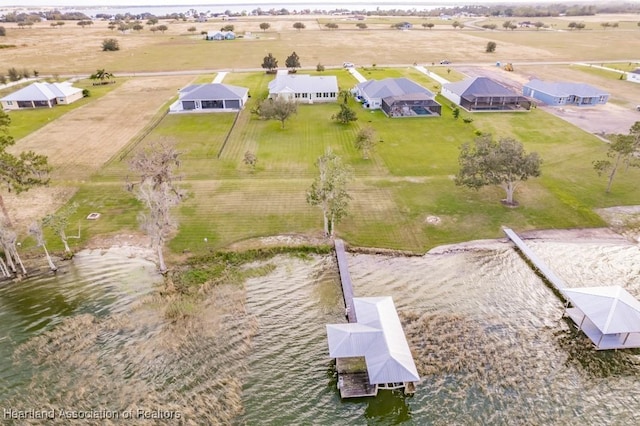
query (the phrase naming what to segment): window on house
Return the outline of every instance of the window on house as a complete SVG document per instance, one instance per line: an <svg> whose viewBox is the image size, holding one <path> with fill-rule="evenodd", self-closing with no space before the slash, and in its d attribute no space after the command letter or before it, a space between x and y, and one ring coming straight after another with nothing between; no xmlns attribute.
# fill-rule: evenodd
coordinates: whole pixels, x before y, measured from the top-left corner
<svg viewBox="0 0 640 426"><path fill-rule="evenodd" d="M295 93L295 98L300 98L300 94L299 93Z"/></svg>

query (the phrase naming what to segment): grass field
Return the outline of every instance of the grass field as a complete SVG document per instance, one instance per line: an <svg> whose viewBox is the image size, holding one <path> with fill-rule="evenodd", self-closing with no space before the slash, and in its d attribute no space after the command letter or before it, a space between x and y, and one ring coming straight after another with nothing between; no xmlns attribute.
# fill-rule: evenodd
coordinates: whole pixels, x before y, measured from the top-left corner
<svg viewBox="0 0 640 426"><path fill-rule="evenodd" d="M284 233L320 234L322 223L320 211L305 204L305 193L315 174L314 161L329 146L354 168L355 179L349 189L353 197L350 216L338 226L338 234L354 245L383 247L421 252L440 244L500 236L502 224L521 230L531 229L603 226L604 222L593 212L593 208L637 202L636 173L628 172L616 178L612 194L604 194L605 181L592 172L591 161L604 156L605 148L600 140L540 110L524 114L477 113L470 125L454 119L445 102L441 118L389 119L380 112L365 111L351 101L359 116L357 123L344 126L329 120L338 107L334 104L301 105L297 114L281 129L279 122L258 120L249 110L259 98L254 96L231 131L234 114L169 115L142 143L173 138L184 152L182 172L190 197L179 209L180 228L169 247L176 253L222 247L247 238ZM458 146L473 139L475 129L500 137L511 136L523 142L529 151L538 151L544 160L543 176L523 184L515 196L522 205L515 209L506 208L499 202L504 195L499 188L486 188L477 192L455 186L451 178L457 171ZM103 213L102 219L85 230L88 237L96 232L116 233L123 228L135 229L136 200L121 187L128 168L125 160L111 163L94 177L95 184L83 185L74 198L82 205L80 215L97 210ZM363 126L373 126L380 141L371 160L363 160L352 144L356 133ZM252 93L260 92L270 77L262 73L231 73L225 82L251 87ZM413 70L404 69L375 69L376 76L412 76ZM258 166L252 173L241 160L248 149L258 156ZM427 216L438 216L442 221L437 225L427 223ZM350 75L340 74L341 84L347 85ZM229 138L219 157L221 143L228 134Z"/></svg>
<svg viewBox="0 0 640 426"><path fill-rule="evenodd" d="M388 119L381 113L364 110L352 100L360 120L345 127L329 119L339 109L336 104L301 105L298 112L282 129L279 122L258 120L250 111L267 93L267 84L273 77L262 72L230 72L223 82L250 88L251 99L240 114L167 115L147 135L143 128L131 140L142 146L160 140L173 140L184 154L181 172L190 197L177 211L180 227L169 248L175 253L194 252L223 247L243 239L283 233L320 234L323 220L320 211L305 204L305 193L315 174L314 160L329 146L354 168L350 214L338 227L338 234L354 245L384 247L422 252L440 244L500 236L502 224L520 230L544 228L589 227L605 225L593 208L638 204L637 171L630 170L617 176L611 195L604 192L606 181L595 174L590 163L605 156L606 147L599 139L539 109L525 114L475 113L472 124L454 119L446 100L441 118ZM293 16L272 21L272 28L265 33L256 28L264 20L245 19L234 22L239 31L253 31L253 36L230 42L207 42L185 30L193 23L172 23L166 34L110 32L99 23L88 29L62 28L9 29L7 41L21 47L0 52L2 63L48 71L75 74L102 68L115 72L202 70L201 75L181 76L181 81L210 82L218 69L257 68L268 51L282 62L295 49L306 67L339 65L346 60L354 62L366 78L408 77L437 93L441 86L409 66L395 67L384 64L426 63L431 71L454 82L465 77L454 68L458 61L485 61L491 65L497 58L483 53L487 40L497 40L500 60L615 60L622 64L640 50L640 32L616 30L581 32L452 30L447 23L430 30L395 31L385 28L393 23L385 18L368 22L381 28L361 31L324 29L322 21L311 21L304 31L291 30ZM544 159L542 177L523 184L515 194L521 206L512 210L499 203L504 194L497 187L473 191L453 185L460 144L474 140L476 130L518 139ZM95 235L135 231L139 204L123 187L128 172L131 141L122 150L80 182L64 181L78 189L72 200L80 203L77 220L96 210L103 216L83 226L83 242ZM529 75L583 75L588 83L608 82L620 92L636 93L611 78L611 73L580 67L519 66ZM60 121L72 110L31 111L14 120L14 135L26 136L49 121ZM373 126L380 142L370 160L363 160L352 144L358 130L364 126ZM106 36L118 38L123 48L118 52L100 52L96 48ZM357 82L343 69L324 71L337 76L341 89L351 89ZM67 46L67 50L73 58L65 65L47 55L54 46ZM253 151L259 160L253 172L242 163L245 151ZM91 105L103 95L100 88L84 102ZM428 66L445 58L454 62L452 66ZM36 55L33 49L38 41L49 48ZM150 110L143 121L146 126L158 113ZM429 215L441 218L438 225L427 221ZM174 95L167 89L163 109ZM130 111L122 124L136 117ZM380 55L380 46L389 46L393 46Z"/></svg>

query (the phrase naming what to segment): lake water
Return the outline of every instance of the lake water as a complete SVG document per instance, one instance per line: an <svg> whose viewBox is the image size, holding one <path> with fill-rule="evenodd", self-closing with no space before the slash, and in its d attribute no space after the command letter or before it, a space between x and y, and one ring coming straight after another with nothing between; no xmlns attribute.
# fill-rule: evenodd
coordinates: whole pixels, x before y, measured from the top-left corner
<svg viewBox="0 0 640 426"><path fill-rule="evenodd" d="M599 352L562 317L563 303L508 243L495 241L460 251L456 250L416 257L398 257L358 254L348 255L356 296L393 296L423 379L413 397L383 390L376 398L340 401L326 340L325 324L345 321L336 266L331 256L316 256L306 259L280 256L270 261L276 268L268 275L247 280L243 288L227 286L212 292L199 315L185 324L165 322L151 303L135 304L146 297L153 281L153 266L136 259L136 267L106 267L117 262L92 263L94 278L73 280L47 285L25 282L0 288L2 338L12 343L4 347L0 365L3 384L12 383L11 396L0 397L0 406L37 404L51 408L66 404L124 410L133 406L181 411L186 418L252 425L317 424L637 424L640 420L635 405L640 398L640 357L638 351ZM571 287L618 284L640 297L640 248L624 241L586 242L530 241L529 245ZM36 353L37 366L10 356L23 341L19 354ZM129 278L136 274L149 276L147 284ZM61 373L76 376L71 380L51 380ZM36 337L51 328L45 344ZM82 312L98 315L89 321ZM76 339L73 333L91 336Z"/></svg>

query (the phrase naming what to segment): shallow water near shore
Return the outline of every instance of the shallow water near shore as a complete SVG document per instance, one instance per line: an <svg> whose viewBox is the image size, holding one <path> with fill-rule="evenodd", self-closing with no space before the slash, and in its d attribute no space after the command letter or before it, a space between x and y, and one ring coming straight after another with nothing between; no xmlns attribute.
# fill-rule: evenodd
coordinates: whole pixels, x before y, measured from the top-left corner
<svg viewBox="0 0 640 426"><path fill-rule="evenodd" d="M325 324L345 321L336 265L331 256L294 257L279 256L269 262L277 266L269 275L248 279L243 287L228 287L208 299L198 317L185 325L170 325L152 310L134 307L150 293L156 280L153 263L125 256L120 260L87 258L88 269L66 274L77 278L48 284L39 278L0 287L1 348L0 379L13 390L0 398L1 405L42 404L57 408L66 402L92 408L152 407L178 409L193 422L226 412L219 422L253 425L312 424L578 424L637 423L640 419L633 406L640 398L640 351L599 352L562 317L563 303L509 243L494 241L470 249L413 257L349 254L349 263L356 296L393 296L423 379L413 397L382 390L377 398L340 401L332 362L328 357ZM619 284L640 298L640 248L624 241L574 242L534 240L527 243L571 287ZM36 369L11 357L17 347L40 350ZM40 385L63 371L76 375L33 395L34 377ZM89 331L98 337L81 346L69 335ZM96 376L75 369L101 369L99 379L105 384L94 384ZM38 342L38 335L51 329L47 342ZM64 318L78 318L75 325L67 324Z"/></svg>

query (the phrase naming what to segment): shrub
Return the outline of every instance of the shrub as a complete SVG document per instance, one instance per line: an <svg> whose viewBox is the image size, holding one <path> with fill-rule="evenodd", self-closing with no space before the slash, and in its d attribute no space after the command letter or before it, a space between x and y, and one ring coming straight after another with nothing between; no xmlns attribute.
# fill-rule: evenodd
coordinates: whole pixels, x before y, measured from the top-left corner
<svg viewBox="0 0 640 426"><path fill-rule="evenodd" d="M2 26L0 26L0 36L6 36L6 29Z"/></svg>
<svg viewBox="0 0 640 426"><path fill-rule="evenodd" d="M102 44L102 50L105 51L117 51L120 49L118 41L115 39L111 38L109 39L105 39Z"/></svg>
<svg viewBox="0 0 640 426"><path fill-rule="evenodd" d="M18 71L15 67L13 67L8 70L8 72L9 80L13 82L20 80L22 77Z"/></svg>
<svg viewBox="0 0 640 426"><path fill-rule="evenodd" d="M320 63L318 63L316 67L316 71L321 72L325 71L325 66Z"/></svg>

